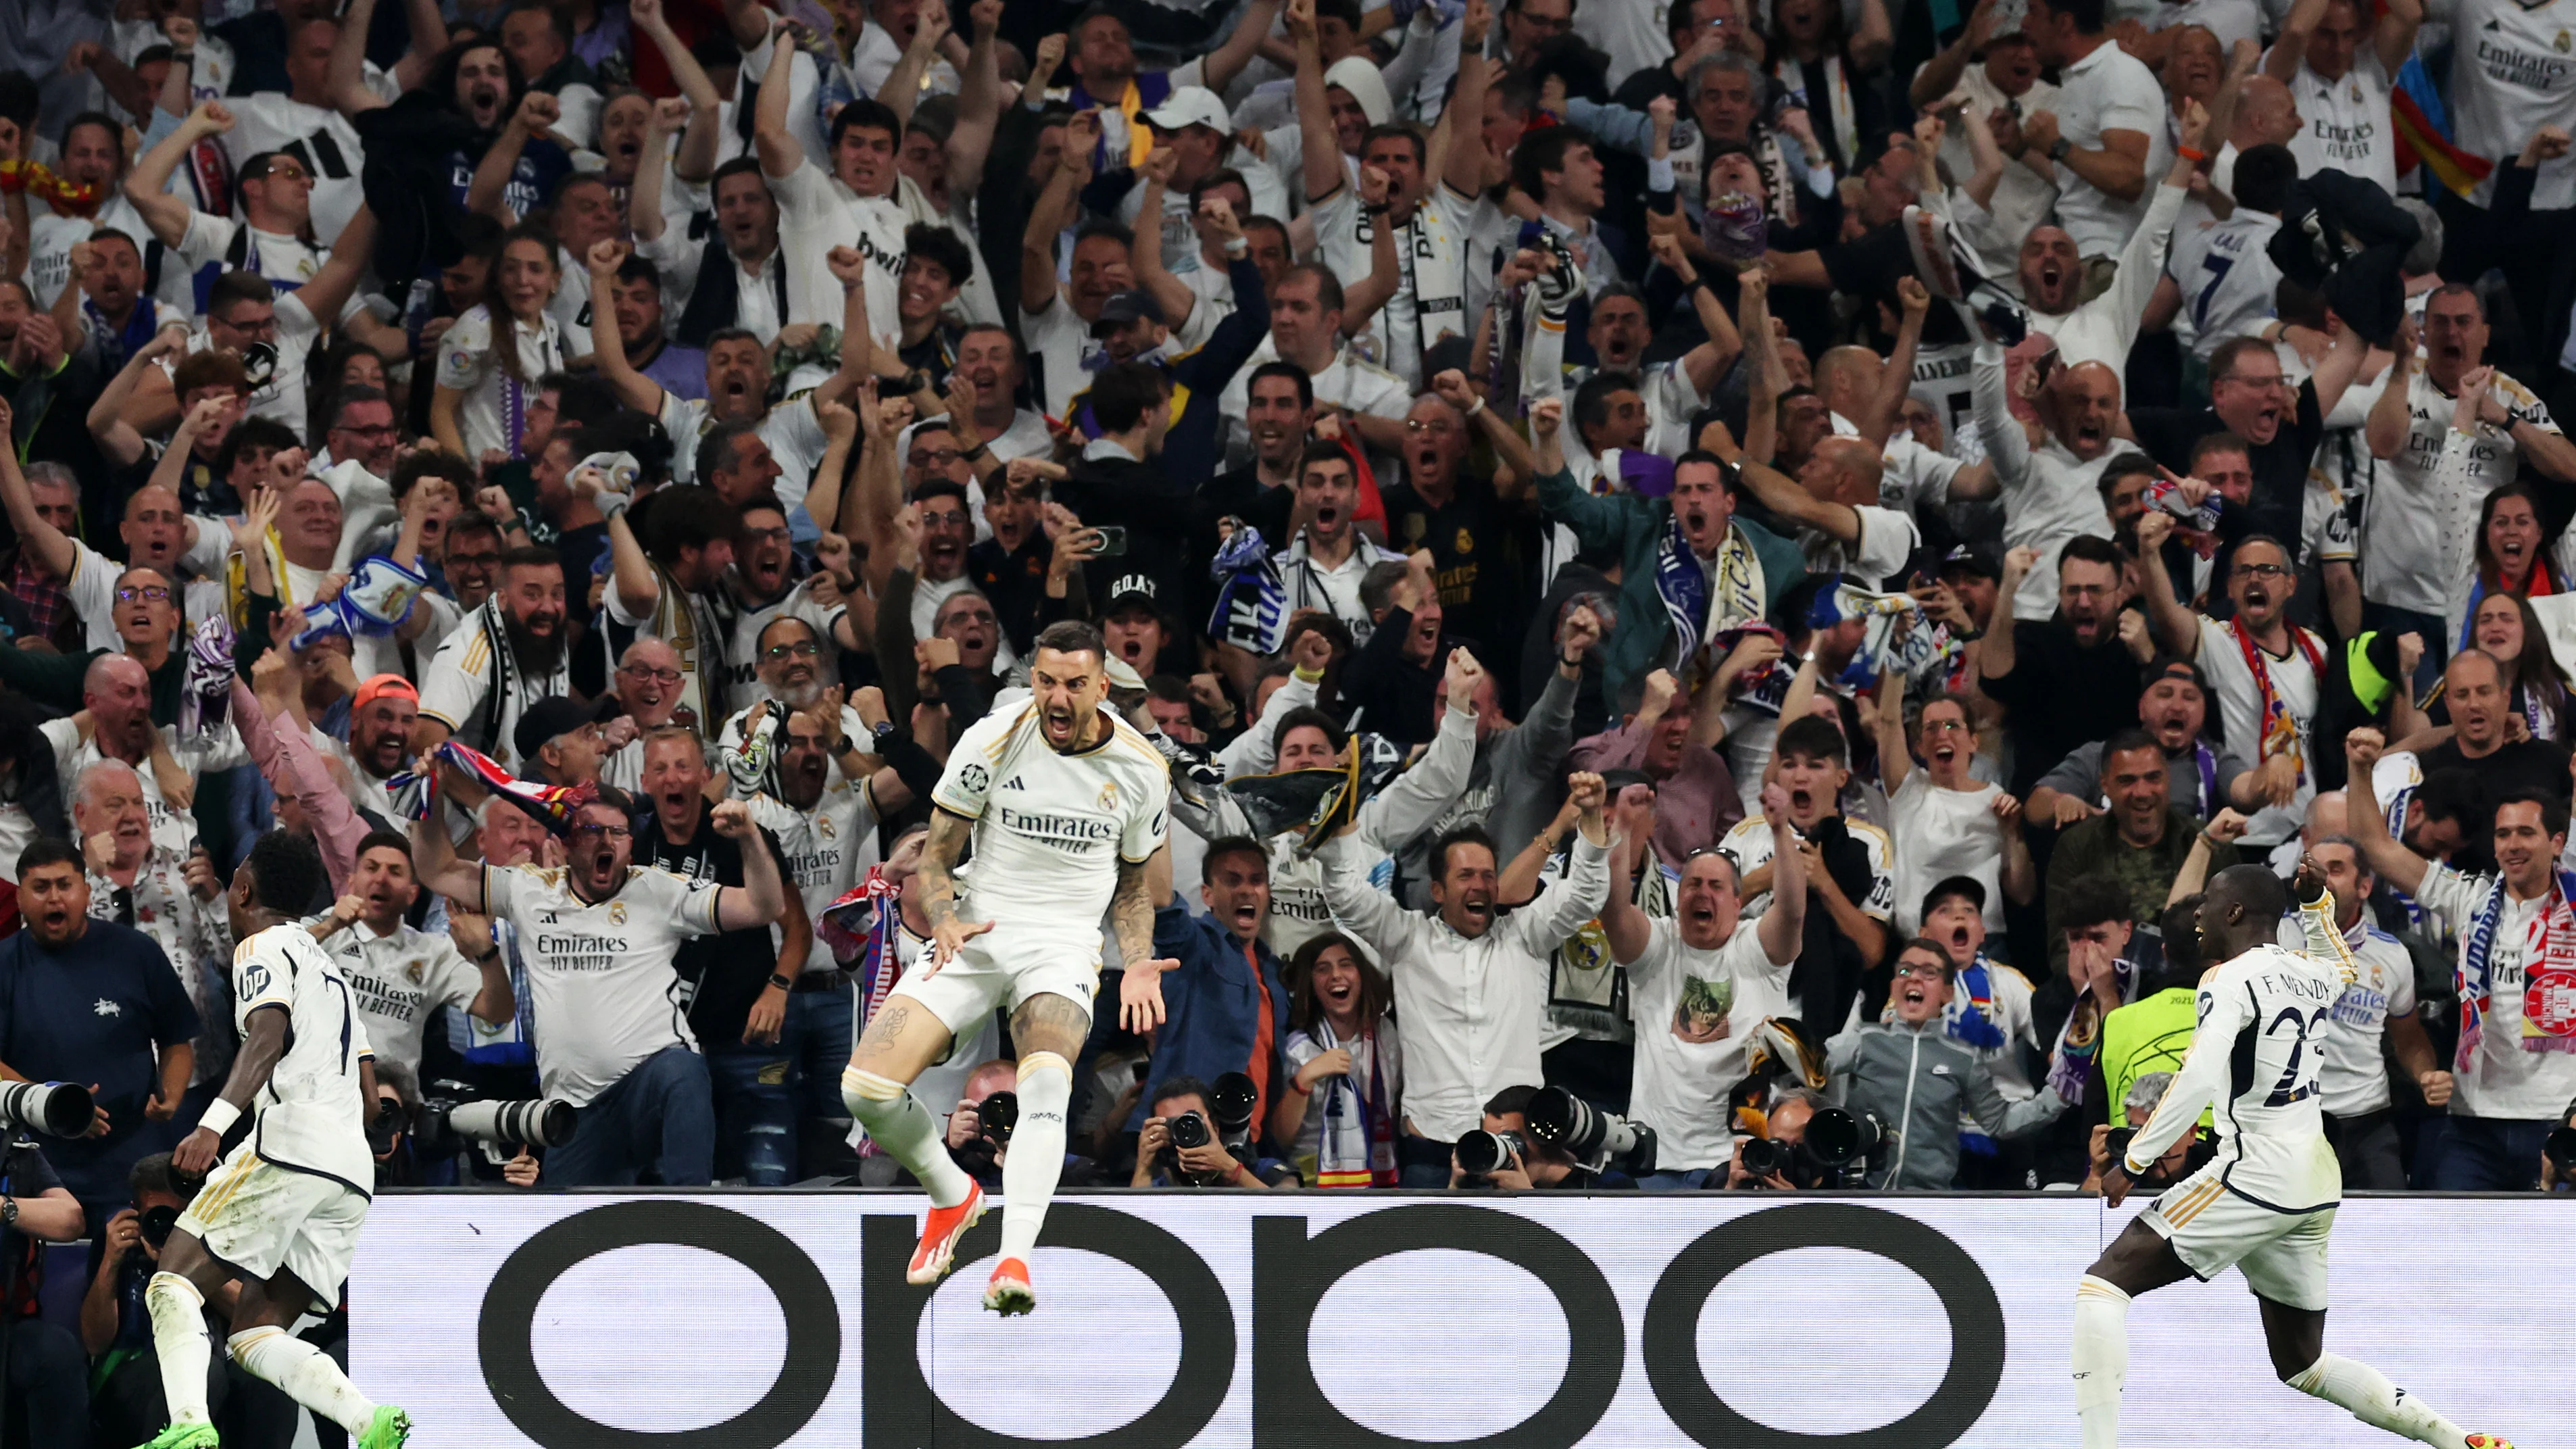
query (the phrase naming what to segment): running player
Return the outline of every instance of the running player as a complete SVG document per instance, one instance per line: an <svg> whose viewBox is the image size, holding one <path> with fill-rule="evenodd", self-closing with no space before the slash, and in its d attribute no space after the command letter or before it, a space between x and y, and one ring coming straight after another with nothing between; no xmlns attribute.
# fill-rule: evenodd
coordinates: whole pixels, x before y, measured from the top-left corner
<svg viewBox="0 0 2576 1449"><path fill-rule="evenodd" d="M937 1122L907 1086L1005 1002L1019 1058L1019 1119L1002 1177L1006 1198L998 1263L984 1294L985 1307L1009 1316L1036 1306L1027 1266L1063 1162L1073 1062L1088 1035L1103 946L1098 924L1107 908L1123 953L1121 1023L1141 1033L1162 1023L1161 972L1179 963L1150 957L1156 894L1168 894L1168 765L1140 733L1106 708L1106 644L1092 625L1062 620L1037 635L1030 677L1033 698L989 713L960 737L934 794L934 811L919 870L933 936L931 956L899 982L858 1043L843 1078L844 1100L872 1138L923 1182L933 1204L906 1279L934 1283L951 1265L958 1240L983 1212L983 1190L946 1154ZM961 897L955 869L970 840L976 857Z"/></svg>
<svg viewBox="0 0 2576 1449"><path fill-rule="evenodd" d="M171 1424L144 1449L210 1449L219 1442L206 1403L211 1346L204 1321L205 1298L230 1279L241 1281L227 1346L234 1362L348 1431L362 1449L398 1449L411 1432L405 1411L368 1402L324 1352L287 1331L304 1311L336 1305L369 1204L374 1164L365 1129L376 1092L369 1039L346 980L297 915L327 884L322 862L311 840L274 830L259 839L233 878L225 900L237 947L232 965L237 1027L244 1039L222 1093L172 1156L177 1172L194 1178L216 1168L176 1223L145 1292ZM253 1130L217 1165L220 1138L246 1111L254 1116Z"/></svg>
<svg viewBox="0 0 2576 1449"><path fill-rule="evenodd" d="M2084 1449L2115 1449L2127 1353L2125 1319L2133 1296L2191 1277L2206 1280L2234 1264L2257 1296L2274 1369L2284 1383L2347 1409L2367 1424L2444 1449L2512 1449L2493 1435L2468 1435L2369 1366L2323 1351L2329 1236L2340 1194L2341 1168L2323 1132L2317 1085L2322 1059L2318 1039L2353 972L2334 923L2324 870L2303 854L2295 881L2309 953L2290 952L2273 942L2287 903L2281 881L2262 865L2231 866L2211 881L2196 923L2204 957L2222 962L2199 983L2197 1029L2181 1067L2155 1112L2103 1174L2104 1201L2114 1207L2215 1100L2220 1148L2209 1165L2166 1192L2128 1227L2078 1284L2072 1357Z"/></svg>

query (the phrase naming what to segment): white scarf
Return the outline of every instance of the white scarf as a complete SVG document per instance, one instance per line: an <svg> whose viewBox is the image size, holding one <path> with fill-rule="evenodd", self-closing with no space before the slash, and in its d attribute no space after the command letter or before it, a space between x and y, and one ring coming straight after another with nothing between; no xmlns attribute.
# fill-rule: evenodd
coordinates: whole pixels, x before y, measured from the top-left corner
<svg viewBox="0 0 2576 1449"><path fill-rule="evenodd" d="M1410 284L1420 355L1426 355L1446 335L1465 335L1465 241L1452 236L1432 199L1426 198L1397 230L1395 241ZM1373 244L1376 221L1363 207L1357 221L1357 242L1364 258ZM1390 358L1379 358L1380 366L1388 365Z"/></svg>

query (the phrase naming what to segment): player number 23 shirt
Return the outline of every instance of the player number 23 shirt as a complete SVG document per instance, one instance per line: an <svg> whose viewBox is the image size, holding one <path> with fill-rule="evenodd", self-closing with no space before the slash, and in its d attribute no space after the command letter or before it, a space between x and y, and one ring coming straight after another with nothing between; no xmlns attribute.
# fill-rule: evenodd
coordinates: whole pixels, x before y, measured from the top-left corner
<svg viewBox="0 0 2576 1449"><path fill-rule="evenodd" d="M964 919L1065 930L1097 924L1109 904L1121 863L1143 863L1168 835L1169 766L1138 731L1103 710L1099 720L1109 728L1090 749L1063 755L1046 743L1034 701L990 712L963 734L934 793L938 807L975 821L973 869L960 909Z"/></svg>

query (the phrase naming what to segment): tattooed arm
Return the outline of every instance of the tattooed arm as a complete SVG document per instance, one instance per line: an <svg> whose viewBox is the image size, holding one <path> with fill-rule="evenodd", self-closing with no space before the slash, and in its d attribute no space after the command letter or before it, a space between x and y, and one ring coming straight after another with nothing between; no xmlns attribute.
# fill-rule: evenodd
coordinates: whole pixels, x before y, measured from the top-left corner
<svg viewBox="0 0 2576 1449"><path fill-rule="evenodd" d="M918 869L924 885L924 908L932 923L933 949L930 959L920 967L925 978L948 963L967 940L991 930L992 922L970 923L958 919L954 870L969 840L975 822L944 808L934 808ZM1148 937L1150 941L1150 909L1148 913Z"/></svg>
<svg viewBox="0 0 2576 1449"><path fill-rule="evenodd" d="M1166 1014L1160 983L1163 972L1179 968L1178 959L1153 957L1154 925L1158 894L1167 899L1171 891L1167 843L1159 846L1145 862L1122 862L1110 909L1124 964L1119 988L1121 1025L1142 1035L1163 1024Z"/></svg>

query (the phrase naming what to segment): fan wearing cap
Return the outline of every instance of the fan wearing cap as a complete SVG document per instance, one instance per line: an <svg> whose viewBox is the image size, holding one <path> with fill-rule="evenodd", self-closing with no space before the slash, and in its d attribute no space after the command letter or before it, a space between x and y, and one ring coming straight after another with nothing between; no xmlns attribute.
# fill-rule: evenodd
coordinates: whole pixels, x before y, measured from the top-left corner
<svg viewBox="0 0 2576 1449"><path fill-rule="evenodd" d="M2206 739L2208 684L2199 666L2188 660L2163 655L2145 669L2137 704L2138 722L2165 752L2170 804L2198 819L2210 819L2227 806L2249 814L2260 805L2254 770L2232 747ZM2098 813L2103 793L2101 741L2078 746L2041 777L2026 801L2031 819L2063 829Z"/></svg>
<svg viewBox="0 0 2576 1449"><path fill-rule="evenodd" d="M1188 637L1175 630L1161 604L1159 587L1153 577L1140 571L1121 574L1110 586L1105 607L1098 621L1112 656L1130 666L1140 677L1175 672L1188 663Z"/></svg>
<svg viewBox="0 0 2576 1449"><path fill-rule="evenodd" d="M617 713L615 702L607 697L588 705L559 695L536 701L519 717L513 738L525 777L554 786L568 787L596 783L607 752L599 723Z"/></svg>
<svg viewBox="0 0 2576 1449"><path fill-rule="evenodd" d="M399 674L381 673L362 680L353 697L345 742L313 730L315 743L345 767L345 791L353 808L378 817L396 820L402 818L388 782L411 767L410 737L418 717L419 693L413 684Z"/></svg>

